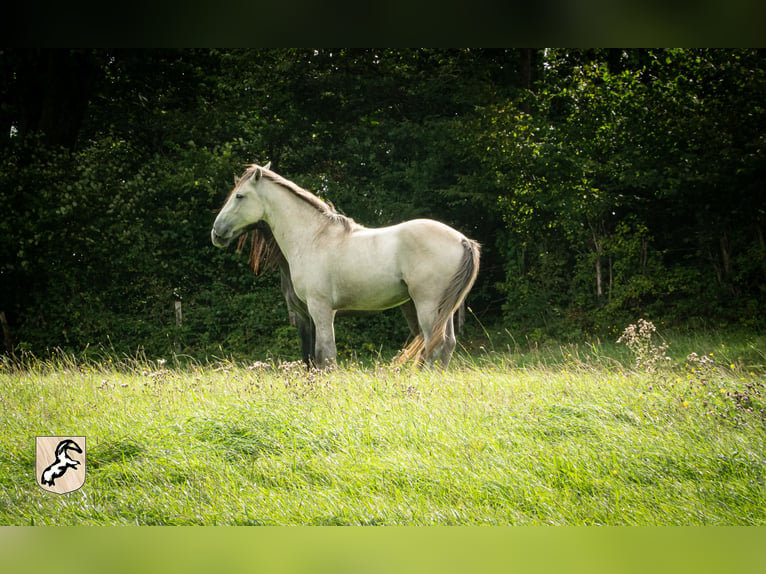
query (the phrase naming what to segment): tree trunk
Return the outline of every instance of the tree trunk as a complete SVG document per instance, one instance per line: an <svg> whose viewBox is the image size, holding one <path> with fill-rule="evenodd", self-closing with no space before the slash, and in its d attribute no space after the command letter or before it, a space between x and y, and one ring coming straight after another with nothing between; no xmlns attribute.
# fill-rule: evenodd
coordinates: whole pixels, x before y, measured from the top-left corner
<svg viewBox="0 0 766 574"><path fill-rule="evenodd" d="M530 92L535 80L535 72L537 53L537 49L529 48L524 48L519 50L520 59L519 64L519 69L521 80L521 87ZM523 112L529 114L530 110L529 104L525 98L520 105Z"/></svg>
<svg viewBox="0 0 766 574"><path fill-rule="evenodd" d="M3 334L3 338L5 350L8 355L13 355L14 348L12 334L6 316L5 311L0 311L0 324L2 327Z"/></svg>
<svg viewBox="0 0 766 574"><path fill-rule="evenodd" d="M600 301L603 297L603 288L602 265L601 256L597 254L595 262L596 284L597 297Z"/></svg>
<svg viewBox="0 0 766 574"><path fill-rule="evenodd" d="M596 289L597 299L600 303L604 295L603 280L603 268L602 263L603 245L599 239L595 229L591 226L593 246L596 255L595 260Z"/></svg>
<svg viewBox="0 0 766 574"><path fill-rule="evenodd" d="M763 231L759 223L756 228L757 238L758 243L759 247L759 253L762 269L766 277L766 242Z"/></svg>
<svg viewBox="0 0 766 574"><path fill-rule="evenodd" d="M731 253L729 240L728 235L725 231L720 238L721 259L722 263L723 271L723 275L724 279L729 277L731 273Z"/></svg>
<svg viewBox="0 0 766 574"><path fill-rule="evenodd" d="M649 240L645 237L641 237L640 256L640 269L643 274L645 272L648 265L648 254Z"/></svg>
<svg viewBox="0 0 766 574"><path fill-rule="evenodd" d="M613 263L611 253L608 258L608 269L609 273L608 288L608 302L611 302L613 286Z"/></svg>

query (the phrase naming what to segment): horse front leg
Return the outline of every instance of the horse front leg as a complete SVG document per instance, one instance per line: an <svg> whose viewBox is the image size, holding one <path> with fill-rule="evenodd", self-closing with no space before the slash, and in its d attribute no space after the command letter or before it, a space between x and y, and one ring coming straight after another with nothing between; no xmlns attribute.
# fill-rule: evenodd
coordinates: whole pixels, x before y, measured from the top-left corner
<svg viewBox="0 0 766 574"><path fill-rule="evenodd" d="M306 304L299 299L295 291L290 272L289 265L283 256L278 262L280 270L281 282L281 287L287 306L291 324L297 328L301 344L302 359L308 368L312 367L314 363L315 341L315 331L314 324L309 314Z"/></svg>
<svg viewBox="0 0 766 574"><path fill-rule="evenodd" d="M304 314L295 313L295 325L298 331L301 344L302 358L307 367L312 367L314 363L315 359L314 355L316 346L315 341L315 329L314 324L308 313Z"/></svg>
<svg viewBox="0 0 766 574"><path fill-rule="evenodd" d="M315 366L320 369L331 367L335 364L337 353L334 332L334 324L335 311L328 305L320 301L308 301L308 307L309 313L314 322L315 330Z"/></svg>

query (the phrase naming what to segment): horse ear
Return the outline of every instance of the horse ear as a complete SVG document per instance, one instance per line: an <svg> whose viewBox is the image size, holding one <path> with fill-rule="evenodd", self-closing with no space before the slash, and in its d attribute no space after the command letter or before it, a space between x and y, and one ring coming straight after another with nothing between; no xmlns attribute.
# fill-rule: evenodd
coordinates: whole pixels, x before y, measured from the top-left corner
<svg viewBox="0 0 766 574"><path fill-rule="evenodd" d="M257 181L262 177L264 168L265 169L270 169L271 163L272 162L268 162L265 166L261 167L256 167L253 176L253 180Z"/></svg>

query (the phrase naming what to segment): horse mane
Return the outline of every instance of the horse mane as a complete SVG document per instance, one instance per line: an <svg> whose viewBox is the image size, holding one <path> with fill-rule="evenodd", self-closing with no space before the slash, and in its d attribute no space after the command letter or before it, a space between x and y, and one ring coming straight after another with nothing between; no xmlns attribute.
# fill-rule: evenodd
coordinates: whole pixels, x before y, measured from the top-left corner
<svg viewBox="0 0 766 574"><path fill-rule="evenodd" d="M239 237L236 254L241 254L250 240L250 251L248 257L248 263L257 275L262 270L267 272L276 269L285 257L275 239L270 227L264 222L260 222ZM260 168L264 177L289 191L299 198L311 205L319 212L327 218L328 222L342 225L347 233L359 225L354 220L337 212L332 204L324 201L315 195L272 171L256 164L251 164L236 183L230 195L253 176L256 170Z"/></svg>
<svg viewBox="0 0 766 574"><path fill-rule="evenodd" d="M250 251L248 257L248 262L254 273L259 274L260 270L268 271L275 270L279 265L281 261L285 259L284 255L276 241L270 228L264 221L257 225L248 232L242 234L239 239L236 250L237 254L241 253L244 249L248 239L250 239Z"/></svg>
<svg viewBox="0 0 766 574"><path fill-rule="evenodd" d="M296 195L295 196L306 202L327 218L330 222L339 224L343 226L345 231L349 232L358 225L353 219L339 213L335 209L335 208L312 193L269 169L255 164L250 164L234 189L237 188L252 177L257 169L261 169L263 177Z"/></svg>

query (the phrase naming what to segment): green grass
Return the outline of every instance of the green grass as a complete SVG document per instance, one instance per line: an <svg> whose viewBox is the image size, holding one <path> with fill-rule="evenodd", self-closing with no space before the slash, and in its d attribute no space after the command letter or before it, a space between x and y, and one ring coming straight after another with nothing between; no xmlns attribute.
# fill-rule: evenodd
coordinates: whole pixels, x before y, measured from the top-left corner
<svg viewBox="0 0 766 574"><path fill-rule="evenodd" d="M172 367L147 360L84 362L68 357L26 361L22 367L0 362L0 524L215 524L390 525L471 524L766 525L766 401L763 339L733 343L710 338L673 340L669 351L694 346L714 361L701 367L676 356L654 372L636 371L625 348L598 344L486 352L473 358L463 357L446 373L348 365L329 373L306 373L298 365L241 365L228 361ZM38 487L34 477L35 435L85 435L87 439L87 482L80 490L66 495L49 494Z"/></svg>

